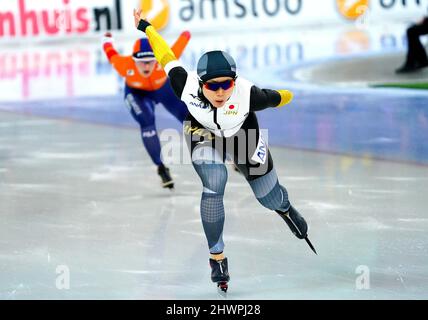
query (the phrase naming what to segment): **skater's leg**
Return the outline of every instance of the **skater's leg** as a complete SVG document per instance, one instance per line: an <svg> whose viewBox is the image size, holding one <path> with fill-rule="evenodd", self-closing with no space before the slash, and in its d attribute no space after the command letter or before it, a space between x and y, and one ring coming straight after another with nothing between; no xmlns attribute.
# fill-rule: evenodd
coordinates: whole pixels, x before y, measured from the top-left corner
<svg viewBox="0 0 428 320"><path fill-rule="evenodd" d="M203 184L203 191L201 201L201 215L204 231L207 239L210 252L216 258L220 258L224 249L223 234L223 229L225 217L223 201L225 187L227 180L227 171L221 157L216 150L210 147L201 146L194 149L192 153L192 163Z"/></svg>
<svg viewBox="0 0 428 320"><path fill-rule="evenodd" d="M273 163L273 159L269 150L266 145L266 157L264 162L260 163L252 161L253 155L257 153L257 144L248 143L247 154L243 155L238 148L233 149L235 163L238 167L240 171L245 177L249 183L259 203L268 209L276 211L287 224L293 233L300 239L306 238L308 226L305 220L294 207L290 204L286 188L280 185L278 179ZM258 130L257 120L254 115L244 124L250 128ZM260 139L260 134L255 138Z"/></svg>
<svg viewBox="0 0 428 320"><path fill-rule="evenodd" d="M227 180L227 170L224 164L222 148L217 149L215 136L204 128L189 114L186 120L188 122L184 128L184 134L190 150L193 165L202 182L203 190L201 200L201 218L208 245L210 256L209 262L211 267L211 280L216 283L223 292L227 291L227 283L230 279L228 271L228 262L223 253L224 249L223 235L223 231L225 216L223 200L225 187ZM190 128L195 130L188 130Z"/></svg>
<svg viewBox="0 0 428 320"><path fill-rule="evenodd" d="M428 59L427 60L427 55L423 46L420 40L420 36L428 33L428 26L421 24L423 25L414 25L407 30L408 46L408 61L412 63L414 62L421 63L427 63Z"/></svg>
<svg viewBox="0 0 428 320"><path fill-rule="evenodd" d="M247 177L247 179L258 201L266 208L276 211L287 224L295 236L303 240L307 235L308 227L306 221L294 207L290 204L286 188L279 184L278 178L274 166L272 159L272 169L267 173L261 176L255 178L251 176ZM271 160L270 152L268 155Z"/></svg>
<svg viewBox="0 0 428 320"><path fill-rule="evenodd" d="M188 110L185 104L181 100L177 98L172 89L168 80L163 87L156 92L156 100L164 105L165 109L173 115L176 119L182 123L185 119L188 113Z"/></svg>
<svg viewBox="0 0 428 320"><path fill-rule="evenodd" d="M157 172L162 181L162 187L171 189L174 188L174 183L169 170L162 162L161 157L161 146L155 124L155 101L153 101L149 95L142 91L141 92L133 90L126 86L125 95L125 100L131 114L135 120L139 123L141 132L142 141L154 164L157 165Z"/></svg>
<svg viewBox="0 0 428 320"><path fill-rule="evenodd" d="M134 118L140 125L142 141L153 162L158 166L162 164L161 157L161 147L155 124L154 103L151 99L146 98L130 92L126 96L126 103L131 113Z"/></svg>
<svg viewBox="0 0 428 320"><path fill-rule="evenodd" d="M275 210L287 224L295 236L301 239L306 238L308 229L306 221L294 207L289 202L287 189L279 184L278 178L274 168L270 172L253 180L248 180L251 187L258 201L265 207L271 210Z"/></svg>
<svg viewBox="0 0 428 320"><path fill-rule="evenodd" d="M422 23L411 25L407 30L407 54L405 62L401 67L396 70L396 73L403 73L412 72L428 66L428 59L427 54L420 40L420 36L428 34L428 17Z"/></svg>
<svg viewBox="0 0 428 320"><path fill-rule="evenodd" d="M231 152L228 148L228 154L233 153L233 159L235 164L249 183L258 201L265 207L271 210L287 211L290 206L286 189L279 184L278 178L274 168L272 156L263 138L260 134L257 119L254 114L250 114L243 126L247 129L246 139L250 139L249 130L256 130L256 135L252 136L257 140L252 143L248 142L246 148L242 148L239 144L239 139L233 139L234 148ZM253 160L255 155L259 154L259 146L261 142L264 146L264 157L255 158L260 162ZM231 143L226 146L230 149Z"/></svg>
<svg viewBox="0 0 428 320"><path fill-rule="evenodd" d="M260 204L267 208L271 210L277 210L285 212L289 210L290 204L286 188L280 185L278 179L275 169L272 164L272 169L263 175L255 177L250 175L246 177L256 197ZM269 150L268 152L269 161L273 163Z"/></svg>

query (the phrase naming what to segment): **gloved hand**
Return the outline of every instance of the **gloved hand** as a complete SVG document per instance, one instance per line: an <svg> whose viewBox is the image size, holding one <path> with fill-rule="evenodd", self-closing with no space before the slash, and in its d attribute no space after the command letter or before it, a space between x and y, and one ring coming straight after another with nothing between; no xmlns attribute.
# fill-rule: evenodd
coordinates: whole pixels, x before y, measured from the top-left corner
<svg viewBox="0 0 428 320"><path fill-rule="evenodd" d="M102 40L103 46L106 43L111 43L113 42L113 38L111 33L110 32L106 32L103 37Z"/></svg>
<svg viewBox="0 0 428 320"><path fill-rule="evenodd" d="M134 12L134 22L137 29L141 31L145 32L146 28L151 25L149 22L141 18L142 9L134 9L133 14Z"/></svg>
<svg viewBox="0 0 428 320"><path fill-rule="evenodd" d="M277 106L278 108L290 103L293 99L293 94L291 91L287 90L278 90L276 91L280 94L281 98L280 104Z"/></svg>

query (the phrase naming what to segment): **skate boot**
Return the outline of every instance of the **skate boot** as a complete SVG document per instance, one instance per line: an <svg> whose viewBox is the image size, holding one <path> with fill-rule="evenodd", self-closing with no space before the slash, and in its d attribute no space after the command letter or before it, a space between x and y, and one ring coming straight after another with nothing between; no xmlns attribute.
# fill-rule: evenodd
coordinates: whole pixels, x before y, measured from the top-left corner
<svg viewBox="0 0 428 320"><path fill-rule="evenodd" d="M305 239L305 240L313 252L316 254L318 253L310 241L307 234L308 230L308 226L304 218L300 214L294 207L290 205L289 211L283 212L276 210L276 211L287 224L290 229L297 238L301 239Z"/></svg>
<svg viewBox="0 0 428 320"><path fill-rule="evenodd" d="M169 168L166 167L162 164L158 166L158 173L162 180L162 187L165 188L173 189L174 187L174 183L172 178L170 174Z"/></svg>
<svg viewBox="0 0 428 320"><path fill-rule="evenodd" d="M228 282L230 278L228 271L228 266L227 257L222 260L215 260L211 258L209 260L212 271L211 274L211 279L214 283L218 283L217 284L218 289L225 293L227 292L228 288Z"/></svg>
<svg viewBox="0 0 428 320"><path fill-rule="evenodd" d="M308 228L306 221L294 207L290 205L290 209L286 212L282 212L278 210L275 210L287 224L290 229L297 238L302 239L306 238L307 234Z"/></svg>

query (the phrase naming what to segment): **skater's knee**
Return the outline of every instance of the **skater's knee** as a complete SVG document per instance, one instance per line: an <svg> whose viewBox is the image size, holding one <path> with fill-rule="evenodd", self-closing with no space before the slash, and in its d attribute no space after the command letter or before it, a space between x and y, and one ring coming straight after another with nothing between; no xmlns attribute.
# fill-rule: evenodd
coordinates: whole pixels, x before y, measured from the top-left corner
<svg viewBox="0 0 428 320"><path fill-rule="evenodd" d="M271 210L275 210L277 209L281 206L282 200L281 189L280 191L279 187L274 187L268 194L263 197L257 198L257 199L262 206Z"/></svg>
<svg viewBox="0 0 428 320"><path fill-rule="evenodd" d="M136 114L136 120L139 124L141 129L153 127L155 127L155 118L153 114L147 113Z"/></svg>
<svg viewBox="0 0 428 320"><path fill-rule="evenodd" d="M204 189L204 193L213 193L217 194L222 195L224 194L225 186L227 182L227 170L224 164L210 164L208 165L204 165L202 169L204 171L202 174L203 178L202 179Z"/></svg>
<svg viewBox="0 0 428 320"><path fill-rule="evenodd" d="M286 189L279 185L278 178L274 168L270 172L263 176L249 182L252 189L256 197L260 204L267 208L271 210L277 210L281 208L284 204L284 202L288 202L288 195Z"/></svg>
<svg viewBox="0 0 428 320"><path fill-rule="evenodd" d="M262 198L264 197L271 192L274 187L278 184L278 178L276 172L274 168L272 168L272 170L266 174L253 180L249 181L249 183L257 199L258 198Z"/></svg>
<svg viewBox="0 0 428 320"><path fill-rule="evenodd" d="M222 162L218 155L215 154L215 149L207 148L205 155L201 155L197 156L193 155L192 160L193 165L201 180L204 188L204 193L211 194L218 194L223 195L228 176L226 167Z"/></svg>
<svg viewBox="0 0 428 320"><path fill-rule="evenodd" d="M289 206L288 194L285 188L281 186L280 186L278 182L273 189L266 195L264 197L258 198L257 198L260 204L267 208L271 210L286 210Z"/></svg>

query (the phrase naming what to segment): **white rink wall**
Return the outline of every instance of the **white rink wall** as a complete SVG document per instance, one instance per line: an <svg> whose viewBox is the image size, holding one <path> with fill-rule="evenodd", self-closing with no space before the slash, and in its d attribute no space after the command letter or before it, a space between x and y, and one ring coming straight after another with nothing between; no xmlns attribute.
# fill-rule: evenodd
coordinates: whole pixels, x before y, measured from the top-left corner
<svg viewBox="0 0 428 320"><path fill-rule="evenodd" d="M259 85L275 86L274 74L281 70L303 63L326 58L404 50L405 46L405 24L388 26L388 28L378 27L369 30L350 28L326 28L314 32L309 29L303 30L299 33L279 31L267 33L260 32L252 33L232 33L222 37L219 35L208 38L201 34L194 34L181 59L184 64L189 70L193 69L202 53L208 50L221 49L230 52L237 62L241 75L251 79ZM87 96L115 95L120 93L124 81L118 77L108 62L102 49L101 35L93 40L84 42L68 41L22 46L4 46L0 53L0 102L11 101L48 99ZM135 39L116 38L115 43L118 50L124 54L130 54ZM177 35L171 35L166 37L169 43L173 43Z"/></svg>
<svg viewBox="0 0 428 320"><path fill-rule="evenodd" d="M181 59L186 67L193 69L200 55L208 50L218 49L227 51L235 58L242 76L253 79L258 85L273 87L278 83L273 74L295 65L326 58L393 51L403 51L405 47L405 30L409 22L419 19L426 11L428 0L367 0L354 1L316 0L158 0L154 1L114 0L37 0L0 0L0 102L66 98L71 97L115 95L120 94L123 83L109 64L102 50L101 37L107 29L111 29L117 49L123 54L130 54L134 40L144 35L133 26L132 9L141 4L154 24L158 25L169 43L173 43L180 32L187 29L191 32L192 38ZM365 3L369 4L365 14L351 19L349 15L358 11Z"/></svg>

